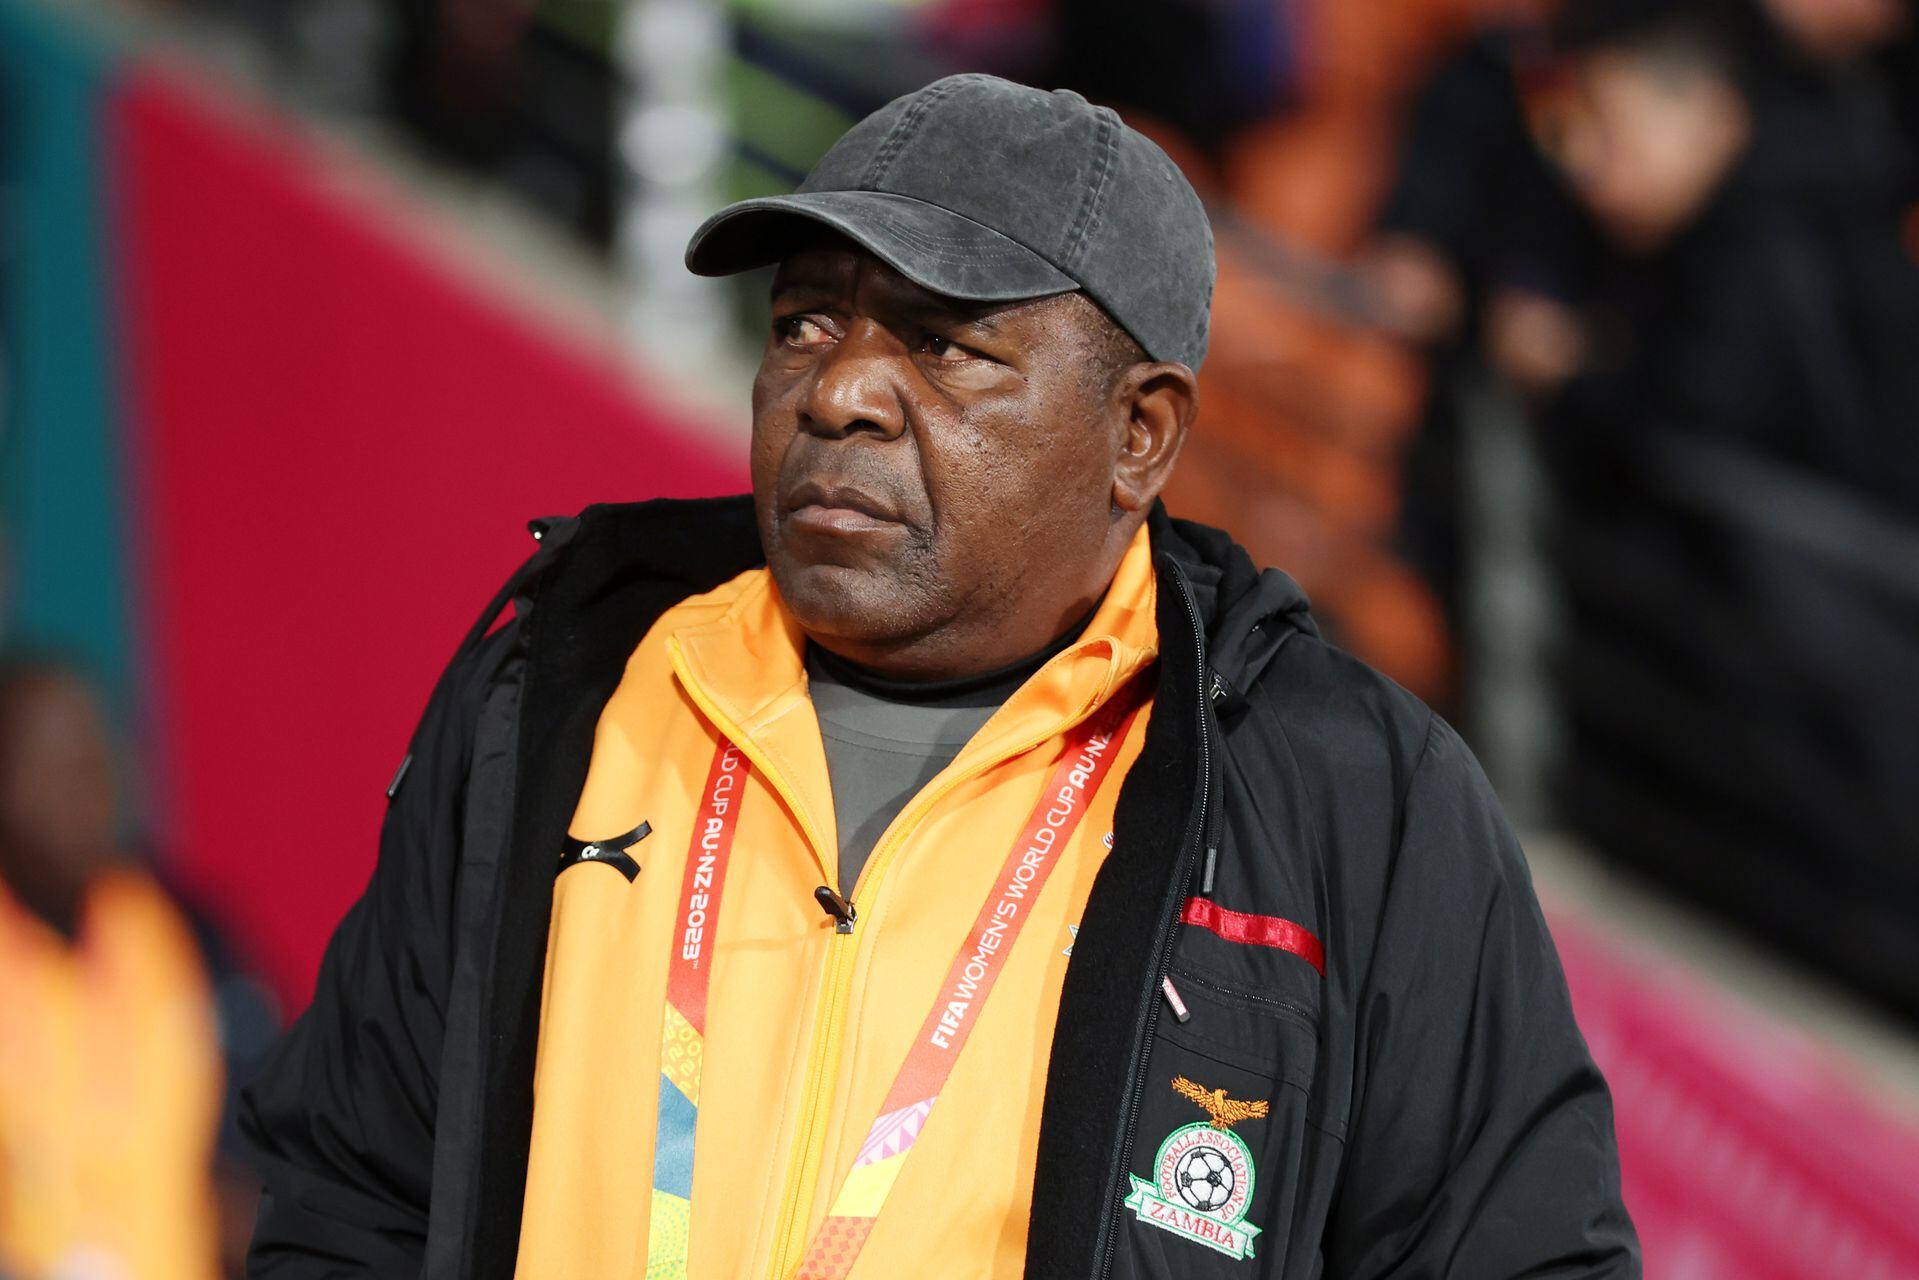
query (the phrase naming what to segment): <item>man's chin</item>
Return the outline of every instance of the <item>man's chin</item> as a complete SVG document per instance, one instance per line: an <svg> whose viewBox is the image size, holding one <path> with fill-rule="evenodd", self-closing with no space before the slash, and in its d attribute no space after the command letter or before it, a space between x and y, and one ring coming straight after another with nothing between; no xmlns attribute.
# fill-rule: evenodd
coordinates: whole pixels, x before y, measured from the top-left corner
<svg viewBox="0 0 1919 1280"><path fill-rule="evenodd" d="M895 641L912 636L921 629L916 625L925 602L901 587L898 573L869 567L827 563L781 563L776 559L771 568L783 602L810 636L843 640L863 645Z"/></svg>

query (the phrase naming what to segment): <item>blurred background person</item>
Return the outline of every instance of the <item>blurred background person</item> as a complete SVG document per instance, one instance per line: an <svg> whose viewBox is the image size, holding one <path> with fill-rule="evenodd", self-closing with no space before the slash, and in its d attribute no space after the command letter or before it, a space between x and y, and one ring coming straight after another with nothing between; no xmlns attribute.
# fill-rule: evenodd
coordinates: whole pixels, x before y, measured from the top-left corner
<svg viewBox="0 0 1919 1280"><path fill-rule="evenodd" d="M276 1019L270 1002L207 922L182 906L123 841L111 739L101 698L85 679L58 661L17 658L0 661L0 1275L21 1280L184 1280L239 1273L257 1193L229 1135L229 1056L246 1072L274 1035Z"/></svg>
<svg viewBox="0 0 1919 1280"><path fill-rule="evenodd" d="M211 1170L223 1086L212 996L191 931L151 876L138 869L120 846L108 734L98 699L79 677L51 663L10 662L0 667L0 960L0 1267L9 1276L55 1280L203 1280L216 1274L216 1210Z"/></svg>
<svg viewBox="0 0 1919 1280"><path fill-rule="evenodd" d="M1787 944L1906 1008L1919 1008L1919 942L1914 936L1919 764L1919 604L1877 547L1919 536L1919 271L1902 237L1914 162L1888 90L1866 58L1871 40L1895 34L1898 5L1832 5L1876 20L1795 31L1793 4L1746 18L1776 24L1746 35L1641 18L1574 33L1576 100L1559 127L1557 153L1606 247L1579 294L1583 357L1560 386L1539 382L1541 449L1557 489L1555 567L1570 614L1561 687L1571 740L1559 784L1563 804L1589 831Z"/></svg>
<svg viewBox="0 0 1919 1280"><path fill-rule="evenodd" d="M1488 367L1521 397L1551 498L1543 549L1559 614L1550 681L1563 742L1550 779L1555 812L1601 846L1906 1010L1918 1009L1919 807L1906 780L1919 775L1919 635L1910 558L1919 526L1919 276L1909 240L1914 174L1908 13L1900 3L1654 3L1649 0L1582 0L1546 23L1490 31L1442 64L1416 103L1399 177L1384 209L1369 268L1389 324L1434 351L1437 391L1415 452L1440 459L1437 484L1408 496L1413 555L1457 596L1462 532L1457 390L1470 368Z"/></svg>

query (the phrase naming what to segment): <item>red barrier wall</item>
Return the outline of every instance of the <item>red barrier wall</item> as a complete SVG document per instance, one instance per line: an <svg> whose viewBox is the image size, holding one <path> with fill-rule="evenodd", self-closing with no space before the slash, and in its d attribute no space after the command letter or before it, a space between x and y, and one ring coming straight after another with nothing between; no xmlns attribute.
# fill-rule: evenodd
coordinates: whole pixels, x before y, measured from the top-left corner
<svg viewBox="0 0 1919 1280"><path fill-rule="evenodd" d="M483 603L531 547L524 521L601 501L743 490L744 460L705 442L632 393L625 375L565 347L441 266L372 213L364 199L343 197L337 158L156 73L140 73L118 95L111 141L135 463L134 555L151 711L148 759L162 852L224 915L294 1008L305 1003L325 938L370 873L386 786L436 674Z"/></svg>
<svg viewBox="0 0 1919 1280"><path fill-rule="evenodd" d="M1831 1051L1732 1005L1724 995L1693 982L1652 958L1632 959L1622 948L1555 913L1553 925L1582 1028L1613 1092L1626 1202L1641 1235L1649 1280L1900 1280L1919 1275L1919 1130L1866 1094Z"/></svg>

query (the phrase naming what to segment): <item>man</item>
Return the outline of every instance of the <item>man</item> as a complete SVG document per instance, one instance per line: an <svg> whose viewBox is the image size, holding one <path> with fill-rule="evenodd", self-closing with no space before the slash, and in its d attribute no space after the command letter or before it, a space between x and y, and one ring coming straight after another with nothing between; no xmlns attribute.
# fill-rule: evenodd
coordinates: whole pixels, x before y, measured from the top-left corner
<svg viewBox="0 0 1919 1280"><path fill-rule="evenodd" d="M1195 413L1213 271L1210 231L1196 196L1157 147L1076 96L961 75L896 101L848 132L794 196L733 205L694 236L688 264L711 275L777 262L772 322L754 394L753 499L597 508L535 529L543 547L507 587L517 617L489 635L483 618L432 700L395 790L375 877L331 946L315 1002L255 1091L251 1123L270 1186L253 1258L261 1276L1200 1276L1636 1274L1603 1085L1584 1050L1517 850L1465 748L1429 711L1318 640L1296 588L1214 531L1169 520L1155 504Z"/></svg>
<svg viewBox="0 0 1919 1280"><path fill-rule="evenodd" d="M154 879L120 851L109 732L99 699L85 681L55 662L0 659L0 1276L31 1280L211 1280L217 1273L214 1149L220 1118L223 1075L212 993L191 928Z"/></svg>

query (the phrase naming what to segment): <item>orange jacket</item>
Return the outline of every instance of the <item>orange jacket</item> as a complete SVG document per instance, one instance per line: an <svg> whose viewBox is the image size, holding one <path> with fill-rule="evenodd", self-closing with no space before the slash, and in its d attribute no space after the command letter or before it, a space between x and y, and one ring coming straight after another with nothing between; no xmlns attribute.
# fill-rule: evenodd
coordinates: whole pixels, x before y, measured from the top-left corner
<svg viewBox="0 0 1919 1280"><path fill-rule="evenodd" d="M803 667L803 637L765 570L753 570L664 614L644 638L600 720L572 835L586 841L649 824L652 833L629 850L643 868L635 879L584 862L562 873L555 887L535 1083L533 1131L519 1258L521 1276L631 1277L645 1268L668 955L699 796L722 734L748 757L709 993L686 1275L716 1278L791 1274L836 1197L952 962L1061 755L1065 736L1157 658L1153 564L1142 530L1082 638L1031 678L881 837L855 887L837 885L837 841L827 765ZM1014 1277L1022 1274L1041 1101L1060 990L1077 921L1110 841L1113 805L1146 726L1136 718L1012 948L971 1037L873 1227L855 1275L905 1275L938 1257L940 1274ZM823 883L852 899L859 917L851 933L838 933L813 897ZM850 1194L871 1204L879 1192L856 1181Z"/></svg>

